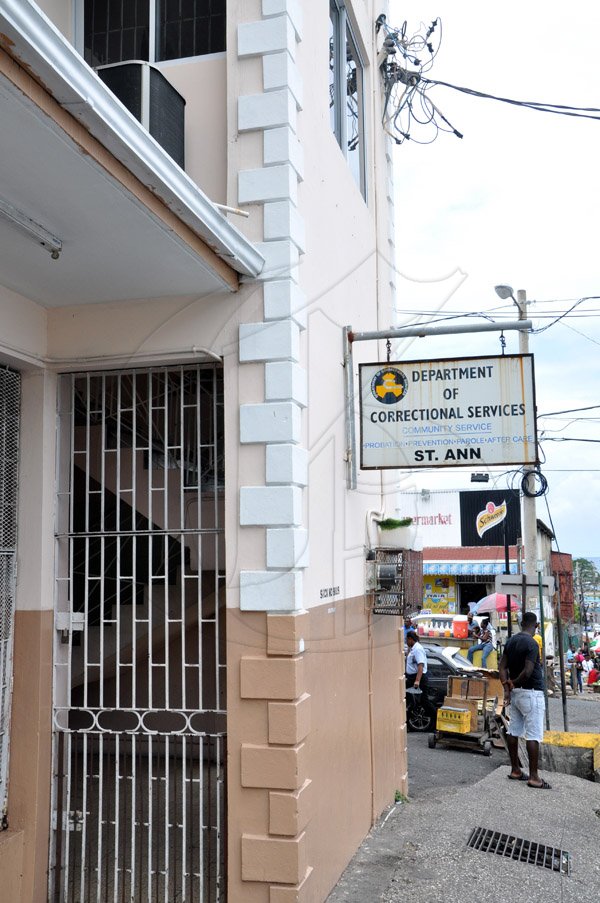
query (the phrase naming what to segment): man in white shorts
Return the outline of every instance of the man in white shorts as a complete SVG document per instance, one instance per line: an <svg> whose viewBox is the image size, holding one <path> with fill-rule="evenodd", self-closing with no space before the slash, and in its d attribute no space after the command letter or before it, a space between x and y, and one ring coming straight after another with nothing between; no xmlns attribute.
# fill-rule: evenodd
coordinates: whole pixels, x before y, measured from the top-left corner
<svg viewBox="0 0 600 903"><path fill-rule="evenodd" d="M550 784L538 775L539 745L543 739L545 710L543 688L543 678L538 645L534 640L537 618L535 612L526 612L522 618L521 632L511 637L505 645L499 668L500 678L504 687L504 705L510 705L510 721L507 739L512 769L508 776L510 780L525 781L529 787L537 789L551 789ZM529 776L520 769L518 751L518 737L525 737L529 763Z"/></svg>

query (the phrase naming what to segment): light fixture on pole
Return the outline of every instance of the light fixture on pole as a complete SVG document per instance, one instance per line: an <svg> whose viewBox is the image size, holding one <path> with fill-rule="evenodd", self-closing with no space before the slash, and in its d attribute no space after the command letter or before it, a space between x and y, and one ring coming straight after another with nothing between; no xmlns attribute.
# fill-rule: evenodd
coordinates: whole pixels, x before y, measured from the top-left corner
<svg viewBox="0 0 600 903"><path fill-rule="evenodd" d="M52 259L58 259L62 250L62 241L51 233L46 229L8 202L0 198L0 216L10 222L26 234L49 252Z"/></svg>
<svg viewBox="0 0 600 903"><path fill-rule="evenodd" d="M495 286L495 291L499 298L503 300L508 300L508 298L512 298L516 303L513 290L511 286L506 284L500 284Z"/></svg>
<svg viewBox="0 0 600 903"><path fill-rule="evenodd" d="M523 519L522 530L525 549L524 572L530 578L536 575L537 549L537 526L535 490L535 480L533 476L535 469L527 465L523 470ZM526 292L518 289L516 298L512 287L508 284L500 284L495 286L495 293L503 300L512 299L519 311L519 320L526 320ZM519 334L519 354L529 354L529 337L527 329L520 329Z"/></svg>

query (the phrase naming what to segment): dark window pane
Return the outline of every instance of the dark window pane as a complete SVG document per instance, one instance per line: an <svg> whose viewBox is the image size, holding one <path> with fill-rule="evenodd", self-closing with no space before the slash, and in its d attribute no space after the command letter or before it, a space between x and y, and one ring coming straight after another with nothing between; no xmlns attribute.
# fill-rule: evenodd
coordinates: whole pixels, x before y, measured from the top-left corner
<svg viewBox="0 0 600 903"><path fill-rule="evenodd" d="M195 0L181 0L181 14L182 18L187 19L193 19L195 16ZM198 6L202 6L201 2Z"/></svg>
<svg viewBox="0 0 600 903"><path fill-rule="evenodd" d="M211 18L211 29L210 38L211 52L215 53L225 51L226 47L226 15L213 15Z"/></svg>
<svg viewBox="0 0 600 903"><path fill-rule="evenodd" d="M194 36L193 23L184 21L181 27L180 55L182 58L186 57L193 56L195 52L194 47Z"/></svg>
<svg viewBox="0 0 600 903"><path fill-rule="evenodd" d="M84 7L84 46L86 62L94 66L115 63L134 58L148 60L149 42L149 0L86 0Z"/></svg>
<svg viewBox="0 0 600 903"><path fill-rule="evenodd" d="M131 0L126 0L123 6L123 16L122 23L124 28L130 28L135 26L136 22L136 8L135 3L131 2Z"/></svg>
<svg viewBox="0 0 600 903"><path fill-rule="evenodd" d="M121 32L119 31L109 32L108 39L108 57L107 62L110 63L122 61L121 52Z"/></svg>
<svg viewBox="0 0 600 903"><path fill-rule="evenodd" d="M226 0L159 0L157 20L158 38L158 48L157 59L167 59L218 52L225 50ZM176 39L172 27L176 24L179 30Z"/></svg>
<svg viewBox="0 0 600 903"><path fill-rule="evenodd" d="M208 17L205 16L197 19L195 23L195 53L198 55L203 55L210 52L210 38L208 24Z"/></svg>
<svg viewBox="0 0 600 903"><path fill-rule="evenodd" d="M100 32L106 29L107 25L108 13L106 0L95 0L91 5L93 10L92 17L92 25L93 31Z"/></svg>
<svg viewBox="0 0 600 903"><path fill-rule="evenodd" d="M138 28L136 31L136 37L134 59L149 60L149 28Z"/></svg>
<svg viewBox="0 0 600 903"><path fill-rule="evenodd" d="M167 23L164 28L165 52L164 59L173 59L179 57L179 36L180 30L179 23Z"/></svg>
<svg viewBox="0 0 600 903"><path fill-rule="evenodd" d="M165 0L165 18L167 22L178 22L181 18L181 13L179 0Z"/></svg>
<svg viewBox="0 0 600 903"><path fill-rule="evenodd" d="M122 0L109 0L108 5L108 26L110 30L122 28Z"/></svg>
<svg viewBox="0 0 600 903"><path fill-rule="evenodd" d="M136 58L136 32L134 28L129 28L122 31L122 60L128 60Z"/></svg>

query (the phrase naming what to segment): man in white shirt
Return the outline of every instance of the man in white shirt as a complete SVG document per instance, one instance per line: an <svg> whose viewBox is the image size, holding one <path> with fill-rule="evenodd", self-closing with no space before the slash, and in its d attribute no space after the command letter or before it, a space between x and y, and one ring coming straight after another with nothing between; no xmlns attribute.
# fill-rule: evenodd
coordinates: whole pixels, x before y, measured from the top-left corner
<svg viewBox="0 0 600 903"><path fill-rule="evenodd" d="M470 647L467 653L467 657L472 664L475 651L482 650L482 667L486 668L488 655L496 648L496 632L488 617L481 622L481 635L479 643Z"/></svg>
<svg viewBox="0 0 600 903"><path fill-rule="evenodd" d="M406 688L414 687L425 691L427 686L427 659L424 647L419 643L417 634L413 630L408 630L406 636L406 643L408 650L406 661Z"/></svg>

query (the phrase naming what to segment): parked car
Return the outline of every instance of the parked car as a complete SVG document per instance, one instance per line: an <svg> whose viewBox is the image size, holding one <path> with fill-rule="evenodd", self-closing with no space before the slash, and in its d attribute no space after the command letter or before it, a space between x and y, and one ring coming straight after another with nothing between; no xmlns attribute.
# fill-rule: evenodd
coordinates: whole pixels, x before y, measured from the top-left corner
<svg viewBox="0 0 600 903"><path fill-rule="evenodd" d="M476 670L466 657L462 656L458 647L444 647L438 644L423 642L422 644L426 651L428 668L427 673L429 686L435 690L435 702L438 707L443 704L443 700L447 694L448 677L461 674L468 671Z"/></svg>
<svg viewBox="0 0 600 903"><path fill-rule="evenodd" d="M446 647L433 643L429 643L425 640L422 644L426 652L427 660L428 695L427 704L423 705L423 700L410 698L407 691L407 723L409 730L426 732L435 728L435 713L442 704L447 693L448 676L463 675L471 671L476 670L470 662L460 654L459 647Z"/></svg>

